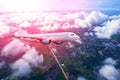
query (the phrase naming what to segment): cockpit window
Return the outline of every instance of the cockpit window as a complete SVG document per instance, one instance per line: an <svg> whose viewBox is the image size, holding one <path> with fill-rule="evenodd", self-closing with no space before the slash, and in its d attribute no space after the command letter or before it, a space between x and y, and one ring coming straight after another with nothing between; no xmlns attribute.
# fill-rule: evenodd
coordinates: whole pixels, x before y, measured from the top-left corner
<svg viewBox="0 0 120 80"><path fill-rule="evenodd" d="M74 34L71 34L71 36L74 36Z"/></svg>

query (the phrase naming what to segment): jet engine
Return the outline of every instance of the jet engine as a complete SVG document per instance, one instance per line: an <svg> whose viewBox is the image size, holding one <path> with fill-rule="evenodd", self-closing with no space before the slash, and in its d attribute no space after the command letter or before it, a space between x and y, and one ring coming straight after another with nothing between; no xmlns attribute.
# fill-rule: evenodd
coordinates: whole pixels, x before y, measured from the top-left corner
<svg viewBox="0 0 120 80"><path fill-rule="evenodd" d="M58 45L63 44L63 42L53 42Z"/></svg>
<svg viewBox="0 0 120 80"><path fill-rule="evenodd" d="M41 42L41 43L46 45L51 43L51 40L43 39Z"/></svg>

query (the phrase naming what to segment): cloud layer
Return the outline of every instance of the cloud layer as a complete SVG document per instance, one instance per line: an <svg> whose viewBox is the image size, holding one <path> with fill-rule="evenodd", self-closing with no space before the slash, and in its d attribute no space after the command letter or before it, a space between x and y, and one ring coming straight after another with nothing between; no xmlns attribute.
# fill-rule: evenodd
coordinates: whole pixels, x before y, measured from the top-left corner
<svg viewBox="0 0 120 80"><path fill-rule="evenodd" d="M107 58L105 61L105 63L101 68L99 71L99 74L105 78L105 79L110 80L120 80L120 74L119 69L115 68L116 62L116 61L111 58Z"/></svg>
<svg viewBox="0 0 120 80"><path fill-rule="evenodd" d="M80 76L76 79L79 80L87 80L83 77Z"/></svg>
<svg viewBox="0 0 120 80"><path fill-rule="evenodd" d="M114 20L108 21L103 24L103 26L97 27L95 27L94 31L97 33L95 33L98 37L99 38L106 38L110 39L111 37L111 35L116 34L117 34L118 31L120 31L120 18L116 20Z"/></svg>
<svg viewBox="0 0 120 80"><path fill-rule="evenodd" d="M23 44L25 43L20 42L20 41L16 39L12 41L11 42L4 46L1 53L2 53L1 56L7 56L5 57L10 56L12 57L10 58L15 57L26 52L28 48Z"/></svg>
<svg viewBox="0 0 120 80"><path fill-rule="evenodd" d="M43 55L39 55L35 48L32 48L28 50L21 58L17 60L9 66L12 68L13 72L12 76L16 77L27 76L32 72L32 68L37 67L43 62Z"/></svg>
<svg viewBox="0 0 120 80"><path fill-rule="evenodd" d="M23 27L27 29L35 29L41 32L46 31L52 31L64 29L77 28L90 28L92 27L96 34L98 38L106 38L110 39L111 37L111 35L115 34L119 31L120 21L120 17L119 15L113 16L109 16L102 13L98 11L94 11L89 13L82 11L84 12L68 13L53 13L55 12L48 14L50 13L21 13L17 13L1 16L0 15L1 21L1 23L0 23L2 26L0 28L0 35L2 35L2 34L10 31L11 30L7 27L11 26L13 27L18 26ZM7 19L5 18L6 16L8 17ZM5 26L6 25L8 26Z"/></svg>
<svg viewBox="0 0 120 80"><path fill-rule="evenodd" d="M1 68L6 65L5 64L6 59L8 61L7 63L9 63L9 67L10 67L12 72L11 76L15 78L25 76L29 76L29 75L33 70L34 67L38 67L43 61L43 55L38 52L34 47L30 47L29 45L25 44L20 41L16 39L13 40L4 46L1 52L1 56L5 58L5 59L3 59L0 63L0 68Z"/></svg>
<svg viewBox="0 0 120 80"><path fill-rule="evenodd" d="M50 14L48 13L18 13L1 16L0 17L1 17L1 21L2 27L1 26L0 31L2 34L6 32L8 32L11 30L7 27L5 27L5 25L10 26L14 26L12 27L19 26L26 28L32 28L36 29L35 28L39 31L51 31L63 29L74 28L89 28L93 27L96 35L97 35L98 38L109 38L107 39L111 38L111 35L116 34L118 31L120 27L119 28L120 24L120 19L119 15L117 16L109 16L102 13L98 11L94 11L90 13L85 12L83 11L84 12L68 13L63 14L61 13L54 13L54 12ZM6 16L9 18L5 19Z"/></svg>

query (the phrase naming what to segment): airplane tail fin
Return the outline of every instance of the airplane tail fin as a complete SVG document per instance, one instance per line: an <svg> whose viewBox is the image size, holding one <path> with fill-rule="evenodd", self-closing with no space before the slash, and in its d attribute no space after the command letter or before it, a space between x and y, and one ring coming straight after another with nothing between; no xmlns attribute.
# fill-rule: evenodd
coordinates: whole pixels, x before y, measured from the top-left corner
<svg viewBox="0 0 120 80"><path fill-rule="evenodd" d="M23 35L28 34L26 31L22 30L20 26L18 26L17 29L17 33L15 34L19 35Z"/></svg>

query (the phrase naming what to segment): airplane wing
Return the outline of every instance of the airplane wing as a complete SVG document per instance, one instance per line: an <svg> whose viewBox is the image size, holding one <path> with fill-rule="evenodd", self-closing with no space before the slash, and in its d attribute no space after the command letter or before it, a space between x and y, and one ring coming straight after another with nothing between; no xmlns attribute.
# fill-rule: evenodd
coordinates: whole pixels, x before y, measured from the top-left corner
<svg viewBox="0 0 120 80"><path fill-rule="evenodd" d="M34 42L32 41L37 42L41 42L43 44L47 44L51 43L51 40L49 39L39 37L27 36L14 36L14 37L19 39L22 40L29 41Z"/></svg>
<svg viewBox="0 0 120 80"><path fill-rule="evenodd" d="M43 39L44 38L36 37L24 36L13 36L16 38L24 40L31 40L42 41Z"/></svg>

